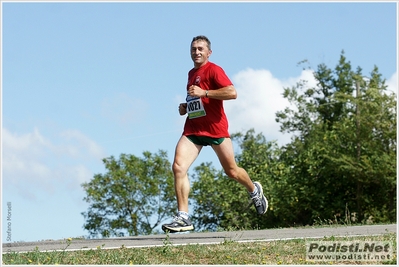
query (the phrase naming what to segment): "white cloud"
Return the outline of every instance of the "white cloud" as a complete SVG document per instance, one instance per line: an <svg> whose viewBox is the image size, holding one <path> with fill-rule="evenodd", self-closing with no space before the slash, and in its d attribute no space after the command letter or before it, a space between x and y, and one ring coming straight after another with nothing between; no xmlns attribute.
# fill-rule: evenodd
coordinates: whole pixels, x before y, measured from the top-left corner
<svg viewBox="0 0 399 267"><path fill-rule="evenodd" d="M289 142L291 136L280 132L280 126L275 120L275 113L282 110L289 105L288 101L282 97L284 87L291 87L301 80L306 80L308 86L315 86L316 83L311 70L304 70L299 77L294 77L283 81L279 80L272 75L270 71L266 70L259 70L247 69L236 74L232 79L238 94L237 100L227 101L224 102L225 110L229 120L229 129L230 133L241 131L246 131L252 128L258 133L262 133L268 141L276 140L281 145Z"/></svg>
<svg viewBox="0 0 399 267"><path fill-rule="evenodd" d="M397 70L386 82L387 88L388 90L394 92L396 94L398 94L398 79Z"/></svg>
<svg viewBox="0 0 399 267"><path fill-rule="evenodd" d="M13 155L14 155L20 151L29 150L30 154L25 156L32 157L36 157L40 156L43 152L43 148L48 148L52 145L46 140L44 138L39 132L37 128L34 129L32 133L21 135L14 135L10 133L7 129L3 128L3 145L11 151L7 151Z"/></svg>
<svg viewBox="0 0 399 267"><path fill-rule="evenodd" d="M85 155L87 153L91 156L95 158L101 158L105 155L102 149L99 145L89 138L77 130L68 130L61 133L60 136L66 140L67 141L71 142L75 141L74 145L73 146L69 145L65 147L68 152L69 152L71 156L76 157L82 156L82 151Z"/></svg>
<svg viewBox="0 0 399 267"><path fill-rule="evenodd" d="M2 162L2 174L3 187L12 186L24 197L32 200L42 193L48 193L53 194L58 188L67 186L68 189L75 190L79 188L82 182L90 180L93 175L89 165L96 164L101 164L101 159L106 156L101 147L92 140L80 132L75 130L70 130L60 133L60 138L55 142L50 140L41 134L36 127L31 133L21 134L12 133L8 129L2 128L2 143L3 147Z"/></svg>

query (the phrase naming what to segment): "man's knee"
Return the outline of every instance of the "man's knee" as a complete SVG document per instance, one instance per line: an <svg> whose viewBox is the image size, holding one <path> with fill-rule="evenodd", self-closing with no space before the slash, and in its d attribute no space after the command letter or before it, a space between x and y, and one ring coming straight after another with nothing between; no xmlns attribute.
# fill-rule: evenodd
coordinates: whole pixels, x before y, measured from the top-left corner
<svg viewBox="0 0 399 267"><path fill-rule="evenodd" d="M231 178L236 180L238 177L238 172L239 174L238 168L230 168L228 169L224 169L226 175Z"/></svg>
<svg viewBox="0 0 399 267"><path fill-rule="evenodd" d="M172 167L173 174L174 173L181 172L181 168L182 170L181 166L176 162L173 162Z"/></svg>
<svg viewBox="0 0 399 267"><path fill-rule="evenodd" d="M187 169L181 164L178 163L180 162L174 161L172 165L172 170L175 175L179 175L183 174L187 172Z"/></svg>

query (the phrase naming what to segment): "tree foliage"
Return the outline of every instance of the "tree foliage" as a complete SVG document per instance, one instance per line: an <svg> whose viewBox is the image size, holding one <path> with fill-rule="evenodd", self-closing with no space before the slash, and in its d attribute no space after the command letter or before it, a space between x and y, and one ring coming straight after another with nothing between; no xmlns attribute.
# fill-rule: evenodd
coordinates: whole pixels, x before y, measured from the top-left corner
<svg viewBox="0 0 399 267"><path fill-rule="evenodd" d="M221 171L212 167L211 163L203 163L194 169L195 172L192 176L193 184L191 190L191 199L190 203L192 208L192 220L197 230L212 230L242 227L249 227L247 218L245 217L248 212L248 201L241 201L248 198L243 189L238 183L232 180Z"/></svg>
<svg viewBox="0 0 399 267"><path fill-rule="evenodd" d="M354 71L342 52L339 62L334 71L330 70L323 63L319 66L314 76L319 84L314 88L308 88L304 82L292 88L285 88L284 95L294 107L277 113L276 120L281 123L281 132L296 132L291 143L284 148L283 157L292 168L291 183L304 190L297 191L298 203L294 210L298 212L297 223L309 224L318 219L336 219L358 221L395 221L396 204L396 96L387 92L385 83L375 66L369 77L364 77L360 68Z"/></svg>
<svg viewBox="0 0 399 267"><path fill-rule="evenodd" d="M84 200L90 204L89 208L87 212L82 213L86 220L84 225L84 229L88 230L92 237L99 235L104 237L129 235L129 236L153 233L154 229L164 220L166 216L171 216L175 210L175 203L173 181L173 175L171 171L171 166L167 158L167 153L163 151L159 151L156 155L149 152L143 152L143 158L139 158L133 155L121 154L119 159L116 159L112 156L103 160L107 172L104 174L96 174L90 182L81 184L86 193Z"/></svg>
<svg viewBox="0 0 399 267"><path fill-rule="evenodd" d="M249 197L248 193L244 187L224 174L223 171L217 170L210 163L202 164L194 169L192 191L193 221L197 229L215 230L220 229L253 229L274 227L278 226L279 220L287 220L287 215L282 212L287 204L292 201L292 194L286 184L286 180L282 178L287 171L285 164L279 161L279 156L280 150L275 142L267 142L265 138L262 134L255 135L254 129L251 129L245 133L236 133L231 135L232 138L239 146L241 153L237 153L236 159L239 165L245 169L253 181L260 181L263 187L270 204L268 213L261 216L257 214L252 202ZM281 191L270 190L272 188L281 188Z"/></svg>

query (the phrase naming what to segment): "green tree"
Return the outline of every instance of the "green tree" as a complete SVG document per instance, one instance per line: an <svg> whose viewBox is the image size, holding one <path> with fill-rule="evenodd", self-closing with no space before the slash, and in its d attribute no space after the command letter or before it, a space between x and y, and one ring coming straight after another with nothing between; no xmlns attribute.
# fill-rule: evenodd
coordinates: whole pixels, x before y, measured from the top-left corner
<svg viewBox="0 0 399 267"><path fill-rule="evenodd" d="M267 142L265 138L262 134L256 134L253 128L244 133L235 133L231 135L233 142L238 145L240 151L236 151L236 158L238 165L242 167L246 170L253 181L260 181L264 189L264 193L267 197L269 201L269 211L264 215L258 215L246 190L243 186L226 176L223 171L217 170L210 163L202 164L194 169L192 191L193 221L197 229L215 230L220 229L255 229L271 227L277 227L281 221L286 221L289 217L286 212L286 204L296 200L292 198L291 187L286 184L286 175L288 168L285 164L279 161L279 156L280 150L275 142Z"/></svg>
<svg viewBox="0 0 399 267"><path fill-rule="evenodd" d="M192 216L192 220L197 230L206 230L215 231L218 229L231 229L244 228L248 227L248 221L242 218L248 211L248 204L249 198L244 187L239 184L235 181L231 179L220 170L216 170L210 163L203 163L194 168L194 174L191 176L193 181L191 192L191 198L190 203L193 208Z"/></svg>
<svg viewBox="0 0 399 267"><path fill-rule="evenodd" d="M253 181L260 181L262 185L264 193L268 200L269 204L269 208L266 214L260 216L252 210L248 212L247 220L248 220L249 229L269 228L274 227L284 226L285 222L290 221L290 211L286 209L294 204L296 200L292 191L294 189L287 182L290 171L289 167L280 158L282 152L275 141L267 141L264 135L261 133L256 134L254 129L250 129L245 133L238 133L232 134L232 139L240 146L236 157L238 164L246 170Z"/></svg>
<svg viewBox="0 0 399 267"><path fill-rule="evenodd" d="M338 65L333 71L322 63L314 73L318 86L311 88L303 80L294 87L284 89L284 95L294 107L276 113L276 121L281 123L281 131L295 133L291 143L284 147L281 159L292 169L289 184L297 188L294 196L299 200L292 210L296 217L295 224L309 224L320 219L345 219L345 221L365 221L371 218L375 221L385 221L394 220L396 211L396 95L387 93L385 83L375 66L369 79L365 79L360 68L354 71L342 52Z"/></svg>
<svg viewBox="0 0 399 267"><path fill-rule="evenodd" d="M354 205L359 218L381 221L394 221L396 216L396 127L396 96L386 91L385 82L378 72L378 68L374 67L369 78L362 77L360 68L354 75L354 80L356 91L355 95L336 94L337 101L346 103L348 111L347 116L343 117L339 124L335 124L332 130L324 136L329 139L326 158L337 166L337 173L344 173L351 179L355 181L356 185L354 200ZM344 149L335 149L339 147Z"/></svg>
<svg viewBox="0 0 399 267"><path fill-rule="evenodd" d="M88 230L92 237L99 235L105 237L130 235L151 234L158 225L164 220L166 216L171 216L175 210L175 200L173 182L173 175L171 171L171 165L167 159L167 153L161 150L159 153L153 154L149 152L143 152L143 159L132 155L121 154L117 160L112 156L103 160L107 172L104 174L96 174L90 182L81 184L86 193L85 201L90 204L88 211L82 213L86 221L84 225L84 229Z"/></svg>

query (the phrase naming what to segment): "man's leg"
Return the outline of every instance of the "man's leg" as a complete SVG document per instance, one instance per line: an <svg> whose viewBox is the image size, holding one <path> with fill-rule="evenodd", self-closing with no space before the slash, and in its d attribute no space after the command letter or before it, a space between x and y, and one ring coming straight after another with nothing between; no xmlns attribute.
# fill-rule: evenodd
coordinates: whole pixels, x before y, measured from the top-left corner
<svg viewBox="0 0 399 267"><path fill-rule="evenodd" d="M233 147L232 142L230 138L226 138L220 145L212 145L212 147L216 153L223 168L226 174L231 178L235 180L241 184L246 187L249 192L253 192L255 189L255 187L247 172L242 168L237 166L234 155Z"/></svg>
<svg viewBox="0 0 399 267"><path fill-rule="evenodd" d="M188 199L190 188L189 181L187 173L189 168L194 161L197 157L202 148L202 146L197 145L191 142L186 136L182 136L178 142L176 147L174 161L172 167L173 172L174 176L174 181L176 197L178 206L178 214L174 218L171 223L167 223L162 225L162 229L166 232L176 232L189 231L194 229L192 224L188 217Z"/></svg>
<svg viewBox="0 0 399 267"><path fill-rule="evenodd" d="M241 184L246 187L247 191L248 191L258 213L259 214L264 214L267 210L268 206L268 202L265 196L264 196L262 187L259 182L253 182L246 171L242 168L238 166L235 160L232 142L230 138L226 138L220 145L212 145L212 147L216 153L225 172L229 177L235 180Z"/></svg>
<svg viewBox="0 0 399 267"><path fill-rule="evenodd" d="M190 188L189 181L187 174L189 168L194 161L198 156L202 148L202 146L197 145L191 142L186 136L182 136L178 142L175 151L174 161L172 167L173 172L174 174L175 190L177 201L179 211L184 211L188 213L188 197Z"/></svg>

